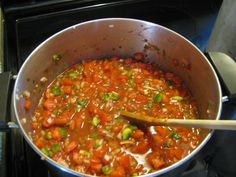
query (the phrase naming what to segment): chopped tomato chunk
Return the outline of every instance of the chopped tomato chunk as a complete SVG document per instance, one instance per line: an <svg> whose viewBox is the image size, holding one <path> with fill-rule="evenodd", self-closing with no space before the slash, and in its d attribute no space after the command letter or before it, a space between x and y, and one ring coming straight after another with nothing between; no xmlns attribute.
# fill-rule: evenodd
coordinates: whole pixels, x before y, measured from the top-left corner
<svg viewBox="0 0 236 177"><path fill-rule="evenodd" d="M32 104L30 100L28 99L26 99L25 102L24 106L25 110L27 110L28 111L31 107Z"/></svg>
<svg viewBox="0 0 236 177"><path fill-rule="evenodd" d="M125 171L129 170L130 166L130 159L128 155L124 155L120 157L119 161L120 165L122 165L124 169L125 170L127 170Z"/></svg>
<svg viewBox="0 0 236 177"><path fill-rule="evenodd" d="M163 167L164 167L165 163L163 159L162 159L158 153L152 153L148 155L147 158L148 161L153 168L157 170Z"/></svg>
<svg viewBox="0 0 236 177"><path fill-rule="evenodd" d="M73 85L73 81L68 79L62 79L60 82L61 85L68 86Z"/></svg>
<svg viewBox="0 0 236 177"><path fill-rule="evenodd" d="M134 54L134 59L139 60L137 61L144 59L144 54L142 53L138 53L140 52Z"/></svg>
<svg viewBox="0 0 236 177"><path fill-rule="evenodd" d="M65 94L71 94L72 90L71 86L63 86L62 89Z"/></svg>
<svg viewBox="0 0 236 177"><path fill-rule="evenodd" d="M56 108L56 104L54 100L52 99L49 99L45 100L43 104L44 108L51 111L55 109Z"/></svg>
<svg viewBox="0 0 236 177"><path fill-rule="evenodd" d="M136 153L143 154L147 152L149 148L149 145L147 141L142 141L140 142L136 145L136 146L132 148L132 152Z"/></svg>
<svg viewBox="0 0 236 177"><path fill-rule="evenodd" d="M67 124L68 123L68 119L64 118L55 118L52 123L54 125L59 126L63 126Z"/></svg>
<svg viewBox="0 0 236 177"><path fill-rule="evenodd" d="M97 174L101 174L102 164L100 160L96 158L92 158L90 161L90 163L91 171Z"/></svg>
<svg viewBox="0 0 236 177"><path fill-rule="evenodd" d="M35 144L40 150L44 145L44 141L42 137L41 137L37 139L36 138Z"/></svg>
<svg viewBox="0 0 236 177"><path fill-rule="evenodd" d="M62 138L62 136L61 136L59 128L54 128L56 129L52 130L52 137L56 140L60 141Z"/></svg>
<svg viewBox="0 0 236 177"><path fill-rule="evenodd" d="M70 142L65 148L65 152L69 153L70 152L72 151L77 147L78 143L74 141Z"/></svg>
<svg viewBox="0 0 236 177"><path fill-rule="evenodd" d="M125 171L123 167L121 166L119 166L115 168L112 172L110 176L111 177L124 177L125 175Z"/></svg>
<svg viewBox="0 0 236 177"><path fill-rule="evenodd" d="M143 138L144 134L144 132L138 129L134 131L132 135L132 137L136 139L140 139Z"/></svg>

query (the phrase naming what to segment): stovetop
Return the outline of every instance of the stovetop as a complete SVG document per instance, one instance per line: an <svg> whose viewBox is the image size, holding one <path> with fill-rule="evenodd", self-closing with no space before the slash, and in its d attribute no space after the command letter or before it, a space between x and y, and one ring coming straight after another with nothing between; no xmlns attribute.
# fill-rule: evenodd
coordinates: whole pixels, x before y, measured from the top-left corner
<svg viewBox="0 0 236 177"><path fill-rule="evenodd" d="M109 17L127 17L145 20L157 23L165 26L178 32L194 43L200 50L204 51L208 42L221 2L212 0L202 2L200 1L176 0L178 1L167 0L163 1L159 0L148 0L102 1L95 0L63 1L57 0L51 1L33 0L35 1L25 0L15 2L11 0L7 1L3 1L3 7L5 22L4 47L4 71L10 71L16 75L20 67L32 50L44 40L53 34L67 27L83 21L94 19ZM177 174L181 177L231 177L236 176L236 153L234 152L236 148L236 132L228 131L216 131L213 136L204 148L197 154L183 174ZM0 169L0 177L40 177L44 176L53 177L57 177L58 175L49 171L47 166L24 140L19 130L12 130L11 132L5 133L0 133ZM236 119L236 105L233 103L224 103L222 111L221 119ZM8 111L7 121L11 117ZM10 107L10 101L8 101L8 107Z"/></svg>

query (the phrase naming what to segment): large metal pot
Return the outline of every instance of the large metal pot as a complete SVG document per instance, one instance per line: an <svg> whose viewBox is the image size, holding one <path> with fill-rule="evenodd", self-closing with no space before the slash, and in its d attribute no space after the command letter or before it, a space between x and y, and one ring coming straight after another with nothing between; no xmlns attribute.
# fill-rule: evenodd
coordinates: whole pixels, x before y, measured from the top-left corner
<svg viewBox="0 0 236 177"><path fill-rule="evenodd" d="M54 80L56 76L65 70L70 66L83 60L94 58L94 59L107 57L117 55L122 57L126 57L130 56L136 52L144 52L148 61L158 64L162 69L174 72L182 78L196 99L200 117L212 119L219 119L222 105L222 96L221 89L218 78L212 66L203 54L189 41L177 33L159 25L143 21L131 19L112 18L110 19L103 19L91 21L75 25L57 33L38 46L30 55L26 60L20 70L14 86L13 99L13 110L21 130L26 140L31 146L40 156L44 156L41 152L32 142L30 137L31 133L30 119L32 118L34 109L38 103L41 96L48 84ZM212 131L206 133L205 137L199 146L190 154L178 162L168 167L144 176L155 176L162 175L170 176L177 173L177 169L181 169L206 143L212 135ZM90 176L79 173L60 165L46 157L46 161L57 171L63 171L69 176ZM24 100L21 96L25 91L29 91L32 104L32 109L27 113L23 107ZM59 60L55 60L55 54L60 55ZM47 82L42 82L42 77L47 77Z"/></svg>

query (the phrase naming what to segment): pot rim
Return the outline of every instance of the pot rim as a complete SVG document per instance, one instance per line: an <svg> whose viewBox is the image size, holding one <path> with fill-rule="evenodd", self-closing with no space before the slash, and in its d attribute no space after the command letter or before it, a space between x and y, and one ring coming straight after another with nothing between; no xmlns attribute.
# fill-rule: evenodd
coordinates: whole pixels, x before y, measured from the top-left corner
<svg viewBox="0 0 236 177"><path fill-rule="evenodd" d="M38 51L43 45L55 37L71 29L74 29L87 24L93 23L97 23L103 21L129 21L143 23L158 27L176 35L181 38L185 41L201 54L202 59L205 59L208 64L208 65L215 77L218 86L219 94L219 106L216 118L217 121L220 117L222 108L222 93L220 83L217 75L215 71L210 63L204 54L190 41L178 33L168 28L161 25L146 21L142 20L135 19L129 18L100 18L102 19L97 19L84 22L73 25L62 30L56 33L48 38L36 47L26 59L23 64L19 71L18 76L16 80L14 85L13 96L13 112L16 118L18 124L22 132L24 137L27 142L34 150L39 156L44 157L47 162L52 165L60 169L61 170L73 175L79 176L83 176L92 177L93 175L84 174L71 169L60 164L54 161L50 158L44 155L40 150L32 141L29 137L28 133L25 131L21 123L16 107L16 103L17 99L16 98L17 86L20 81L19 80L20 76L26 66L27 68L27 61L29 61L34 53ZM211 130L198 146L196 149L195 149L189 154L182 159L175 163L167 167L162 169L142 176L143 177L158 176L166 173L182 165L186 162L188 161L200 151L205 145L209 140L213 134L214 130Z"/></svg>

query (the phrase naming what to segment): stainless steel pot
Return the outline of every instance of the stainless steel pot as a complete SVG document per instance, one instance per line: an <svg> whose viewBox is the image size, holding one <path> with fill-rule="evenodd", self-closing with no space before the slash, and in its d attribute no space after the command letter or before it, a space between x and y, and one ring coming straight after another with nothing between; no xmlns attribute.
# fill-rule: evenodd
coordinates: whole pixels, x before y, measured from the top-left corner
<svg viewBox="0 0 236 177"><path fill-rule="evenodd" d="M47 85L54 80L56 76L65 70L70 66L83 60L94 58L94 59L107 57L117 55L117 56L126 57L130 56L136 52L143 52L149 62L153 62L159 65L162 69L174 72L181 77L189 88L196 99L200 117L211 119L219 119L222 105L222 96L221 89L218 78L212 66L202 52L186 39L177 33L159 25L144 21L131 19L111 18L109 19L101 19L78 24L59 32L48 39L38 46L29 56L24 63L20 70L15 83L12 101L13 105L12 108L24 137L31 146L40 156L44 156L38 148L32 143L31 136L31 132L30 119L32 119L34 109ZM168 167L153 173L143 176L159 176L157 175L170 176L175 174L207 143L213 132L207 132L204 139L201 143L192 153L176 163ZM46 161L57 171L62 171L71 176L90 176L82 174L67 168L57 163L46 157ZM21 95L30 92L30 98L32 102L32 108L27 113L23 107L24 100Z"/></svg>

